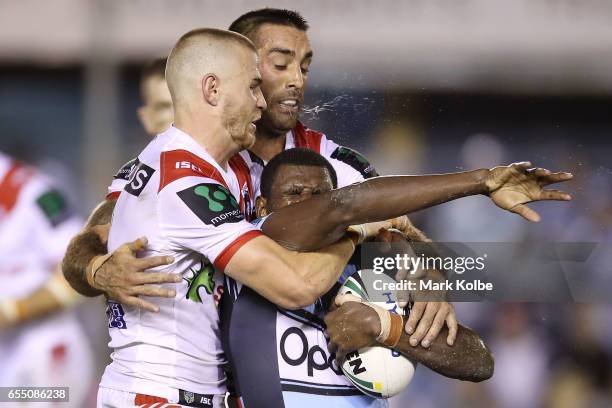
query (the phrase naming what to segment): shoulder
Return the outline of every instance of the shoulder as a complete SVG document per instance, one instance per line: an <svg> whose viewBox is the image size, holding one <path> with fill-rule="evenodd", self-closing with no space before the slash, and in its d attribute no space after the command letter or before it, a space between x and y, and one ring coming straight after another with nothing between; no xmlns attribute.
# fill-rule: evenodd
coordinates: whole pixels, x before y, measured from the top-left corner
<svg viewBox="0 0 612 408"><path fill-rule="evenodd" d="M135 157L128 161L123 165L120 168L115 174L113 178L114 179L123 180L127 181L128 180L132 170L138 163L138 159L139 158Z"/></svg>
<svg viewBox="0 0 612 408"><path fill-rule="evenodd" d="M174 150L166 150L161 152L160 157L160 175L159 190L160 192L169 185L175 181L192 177L205 178L213 180L217 183L226 187L227 185L222 175L213 164L185 149L178 149Z"/></svg>
<svg viewBox="0 0 612 408"><path fill-rule="evenodd" d="M323 145L327 141L324 133L307 128L302 123L298 121L296 125L293 129L293 133L295 140L295 146L301 148L307 148L315 151L318 153L323 154L325 149Z"/></svg>

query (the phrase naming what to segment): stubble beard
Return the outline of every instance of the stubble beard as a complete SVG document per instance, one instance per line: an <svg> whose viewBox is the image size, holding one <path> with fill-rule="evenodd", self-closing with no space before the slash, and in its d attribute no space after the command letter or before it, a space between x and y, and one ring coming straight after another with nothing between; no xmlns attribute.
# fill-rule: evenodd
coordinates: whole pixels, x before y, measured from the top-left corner
<svg viewBox="0 0 612 408"><path fill-rule="evenodd" d="M263 112L262 117L257 123L257 137L270 140L277 139L283 136L290 130L294 128L297 123L299 116L295 120L292 124L286 122L280 123L281 121L275 121L272 115L267 112Z"/></svg>

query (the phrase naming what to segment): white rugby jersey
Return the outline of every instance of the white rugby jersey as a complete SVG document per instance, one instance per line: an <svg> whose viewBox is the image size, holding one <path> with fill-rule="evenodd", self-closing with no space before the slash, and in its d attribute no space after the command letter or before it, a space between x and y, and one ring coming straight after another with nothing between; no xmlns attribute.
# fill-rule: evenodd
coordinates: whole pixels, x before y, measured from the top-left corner
<svg viewBox="0 0 612 408"><path fill-rule="evenodd" d="M356 151L338 144L328 139L325 134L307 128L299 121L294 128L287 133L285 141L285 150L293 148L307 148L317 152L326 158L332 165L337 174L338 184L338 188L344 187L349 185L377 175L373 166L368 162L366 158ZM267 163L250 151L244 150L240 152L240 154L249 167L254 186L256 192L256 196L260 195L260 182L263 169Z"/></svg>
<svg viewBox="0 0 612 408"><path fill-rule="evenodd" d="M51 180L34 168L23 164L0 152L0 300L25 298L47 283L61 261L70 240L82 227L82 220L74 214L62 193L55 189ZM73 311L63 310L49 315L42 319L35 319L0 331L0 385L18 385L9 381L20 381L19 385L51 385L51 379L46 378L47 360L41 358L37 366L25 364L20 359L34 356L54 358L51 354L44 353L57 345L67 358L61 362L68 363L72 352L84 349L86 341ZM81 378L88 379L90 375L89 356L84 352L81 357ZM54 380L62 381L67 371L62 368L56 371ZM38 347L36 354L26 348L33 344ZM80 337L61 340L67 335Z"/></svg>
<svg viewBox="0 0 612 408"><path fill-rule="evenodd" d="M307 128L299 121L295 128L286 133L285 150L297 147L311 149L325 157L332 165L337 173L338 187L343 187L377 175L373 166L359 153L349 148L340 145L327 138L325 134ZM259 196L261 175L264 167L267 163L253 153L247 150L242 150L239 155L249 168L255 196ZM133 167L136 159L132 159L118 171L108 189L107 198L117 198L127 182L130 171ZM251 211L246 213L253 218Z"/></svg>
<svg viewBox="0 0 612 408"><path fill-rule="evenodd" d="M12 159L0 152L0 288L0 300L22 297L27 295L46 283L54 269L61 262L70 239L82 228L82 221L74 215L62 194L54 188L50 180L37 170Z"/></svg>
<svg viewBox="0 0 612 408"><path fill-rule="evenodd" d="M113 361L106 369L100 385L104 387L166 398L170 401L178 401L180 391L202 394L225 394L224 356L219 337L219 317L216 305L222 292L220 274L236 251L247 242L261 234L242 214L252 206L252 188L247 169L240 160L232 159L227 171L220 167L194 139L174 126L152 140L134 163L130 177L115 207L109 238L109 252L126 242L146 235L150 244L141 256L172 255L176 261L171 265L157 268L156 272L182 273L182 283L165 285L177 291L173 299L158 298L159 314L112 302L107 306Z"/></svg>

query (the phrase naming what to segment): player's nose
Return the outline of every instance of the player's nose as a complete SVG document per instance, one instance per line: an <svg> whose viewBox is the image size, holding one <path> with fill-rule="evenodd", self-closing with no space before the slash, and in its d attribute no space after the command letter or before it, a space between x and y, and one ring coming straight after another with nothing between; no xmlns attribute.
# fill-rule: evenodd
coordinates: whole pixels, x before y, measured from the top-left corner
<svg viewBox="0 0 612 408"><path fill-rule="evenodd" d="M301 90L304 86L304 76L301 68L298 64L292 71L291 69L291 76L287 84L288 88L295 88Z"/></svg>
<svg viewBox="0 0 612 408"><path fill-rule="evenodd" d="M267 103L260 88L258 88L258 91L256 97L256 107L260 110L262 111L267 109Z"/></svg>

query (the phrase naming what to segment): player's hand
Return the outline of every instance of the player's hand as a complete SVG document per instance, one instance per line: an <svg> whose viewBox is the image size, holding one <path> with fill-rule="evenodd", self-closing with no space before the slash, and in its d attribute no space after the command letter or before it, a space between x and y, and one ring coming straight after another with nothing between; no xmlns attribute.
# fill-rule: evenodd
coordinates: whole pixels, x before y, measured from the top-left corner
<svg viewBox="0 0 612 408"><path fill-rule="evenodd" d="M414 303L411 309L410 314L405 326L405 331L411 335L409 341L412 346L417 346L420 342L423 347L428 348L437 337L445 324L448 326L448 335L446 340L448 345L452 346L456 339L458 327L454 306L450 302L422 301Z"/></svg>
<svg viewBox="0 0 612 408"><path fill-rule="evenodd" d="M391 219L392 227L402 232L407 240L411 242L432 242L423 232L413 225L407 215Z"/></svg>
<svg viewBox="0 0 612 408"><path fill-rule="evenodd" d="M174 274L151 272L144 272L145 270L159 266L170 264L174 261L172 257L164 256L159 256L144 258L137 258L135 254L145 248L147 242L146 238L140 238L132 242L124 244L117 248L109 259L100 267L95 276L95 288L104 292L108 298L119 302L125 305L135 306L151 312L158 312L160 307L144 300L139 296L173 298L176 294L174 290L161 287L154 284L177 283L182 279L180 274Z"/></svg>
<svg viewBox="0 0 612 408"><path fill-rule="evenodd" d="M324 319L327 327L327 334L329 341L328 347L330 352L336 354L336 360L340 366L346 355L351 352L358 349L376 344L376 339L380 332L380 320L377 314L373 309L358 302L349 301L340 305L333 311L327 314Z"/></svg>
<svg viewBox="0 0 612 408"><path fill-rule="evenodd" d="M361 236L361 241L368 239L376 239L379 234L383 231L392 228L396 229L402 232L407 240L421 242L431 242L419 229L414 226L406 215L388 220L363 224L349 227L349 230L353 230L355 232L359 232ZM357 231L358 227L362 230Z"/></svg>
<svg viewBox="0 0 612 408"><path fill-rule="evenodd" d="M425 348L429 347L445 325L445 323L448 327L447 344L451 347L454 343L457 335L458 325L454 308L452 304L447 301L447 292L444 290L435 290L415 290L410 292L410 298L413 302L408 319L405 326L405 330L410 336L410 344L416 347L419 343ZM438 270L430 269L425 272L425 276L420 279L424 280L438 282L443 282L445 279L444 275Z"/></svg>
<svg viewBox="0 0 612 408"><path fill-rule="evenodd" d="M518 214L531 222L540 222L539 214L524 204L531 202L543 200L557 200L566 201L571 200L571 196L563 191L555 190L549 190L542 188L548 185L573 179L572 173L562 172L554 173L546 169L540 168L531 168L531 162L521 162L506 166L501 166L490 169L489 174L485 180L487 191L494 203L501 208Z"/></svg>

